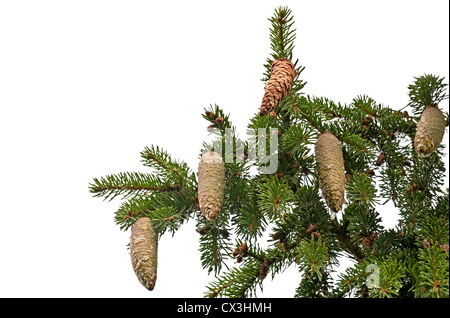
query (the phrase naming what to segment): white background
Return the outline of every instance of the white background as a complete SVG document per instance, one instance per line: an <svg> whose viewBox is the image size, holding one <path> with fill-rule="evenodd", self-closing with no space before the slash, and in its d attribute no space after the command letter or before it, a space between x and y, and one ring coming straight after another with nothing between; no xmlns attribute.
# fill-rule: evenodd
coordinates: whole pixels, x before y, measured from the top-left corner
<svg viewBox="0 0 450 318"><path fill-rule="evenodd" d="M269 19L277 6L288 5L293 11L297 29L295 56L306 68L301 77L308 82L304 92L347 103L358 94L367 94L380 103L398 109L408 104L407 87L415 77L429 72L449 79L449 2L442 0L414 1L171 1L0 1L0 297L202 297L213 277L201 268L194 222L189 222L172 238L169 233L160 239L158 277L154 292L149 292L140 285L132 270L127 247L130 232L121 232L112 219L120 201L104 202L88 193L88 184L93 178L123 171L147 171L140 162L139 151L153 144L162 146L176 158L184 160L196 172L198 151L205 136L207 123L200 116L204 107L216 103L222 107L243 134L251 116L257 112L263 95L263 65L269 55ZM271 282L269 277L264 283L264 297L292 297L301 277L294 267ZM379 209L386 227L395 225L397 212L388 206ZM439 105L448 112L448 101Z"/></svg>

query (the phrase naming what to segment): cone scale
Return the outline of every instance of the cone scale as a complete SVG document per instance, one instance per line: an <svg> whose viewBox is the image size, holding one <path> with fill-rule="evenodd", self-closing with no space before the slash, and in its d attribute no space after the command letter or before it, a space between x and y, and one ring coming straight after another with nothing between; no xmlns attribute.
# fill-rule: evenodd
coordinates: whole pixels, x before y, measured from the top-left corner
<svg viewBox="0 0 450 318"><path fill-rule="evenodd" d="M224 198L225 182L225 166L222 157L217 153L213 151L208 151L202 155L198 169L198 197L199 205L202 215L207 219L212 220L216 219L222 207Z"/></svg>
<svg viewBox="0 0 450 318"><path fill-rule="evenodd" d="M327 205L333 213L335 213L341 210L344 202L345 186L346 180L342 148L338 139L330 132L326 131L320 135L315 145L315 154L318 167L319 186Z"/></svg>

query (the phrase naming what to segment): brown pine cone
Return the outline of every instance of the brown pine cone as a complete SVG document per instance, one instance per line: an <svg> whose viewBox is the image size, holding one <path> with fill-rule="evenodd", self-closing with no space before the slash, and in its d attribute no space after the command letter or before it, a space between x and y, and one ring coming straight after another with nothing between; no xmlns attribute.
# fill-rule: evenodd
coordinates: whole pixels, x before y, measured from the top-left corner
<svg viewBox="0 0 450 318"><path fill-rule="evenodd" d="M130 255L131 253L132 266L141 284L150 291L153 290L156 282L157 274L157 247L158 243L157 234L149 217L141 217L136 221L131 230L130 245Z"/></svg>
<svg viewBox="0 0 450 318"><path fill-rule="evenodd" d="M199 206L203 216L207 219L216 219L222 207L224 198L225 182L225 166L222 157L217 153L213 151L208 151L202 155L198 170L198 196Z"/></svg>
<svg viewBox="0 0 450 318"><path fill-rule="evenodd" d="M344 202L345 185L346 181L342 148L338 139L330 132L326 131L319 136L315 146L315 154L318 165L318 169L319 185L326 202L328 206L333 212L337 212L341 210Z"/></svg>
<svg viewBox="0 0 450 318"><path fill-rule="evenodd" d="M414 142L414 146L418 155L421 157L429 157L437 148L440 144L442 140L445 130L446 123L444 116L438 107L429 106L423 112L418 123Z"/></svg>
<svg viewBox="0 0 450 318"><path fill-rule="evenodd" d="M273 61L271 69L271 75L269 80L266 85L265 89L265 93L260 107L260 117L268 114L274 110L288 93L292 87L293 81L296 75L296 71L293 63L289 60L285 58L281 58Z"/></svg>

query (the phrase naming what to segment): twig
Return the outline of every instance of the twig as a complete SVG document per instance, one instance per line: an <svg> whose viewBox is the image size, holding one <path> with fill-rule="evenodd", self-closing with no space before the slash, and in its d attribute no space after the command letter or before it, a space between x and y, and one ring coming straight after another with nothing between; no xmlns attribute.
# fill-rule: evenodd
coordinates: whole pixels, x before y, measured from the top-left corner
<svg viewBox="0 0 450 318"><path fill-rule="evenodd" d="M154 155L150 153L147 153L147 157L152 160L154 161L164 169L168 171L169 171L168 167L162 162ZM184 179L175 167L171 170L178 178L179 180L179 186L180 188L183 187L184 183Z"/></svg>
<svg viewBox="0 0 450 318"><path fill-rule="evenodd" d="M98 187L91 190L92 193L96 193L111 190L137 190L158 191L163 192L168 191L177 191L181 188L180 187L176 185L165 185L160 187L142 186L134 185L116 186L110 185L108 186Z"/></svg>
<svg viewBox="0 0 450 318"><path fill-rule="evenodd" d="M350 241L349 237L345 234L345 230L342 227L344 226L339 225L335 218L332 225L337 235L337 238L343 245L347 250L349 252L359 261L362 261L365 257L362 252L358 249L358 247L350 243Z"/></svg>

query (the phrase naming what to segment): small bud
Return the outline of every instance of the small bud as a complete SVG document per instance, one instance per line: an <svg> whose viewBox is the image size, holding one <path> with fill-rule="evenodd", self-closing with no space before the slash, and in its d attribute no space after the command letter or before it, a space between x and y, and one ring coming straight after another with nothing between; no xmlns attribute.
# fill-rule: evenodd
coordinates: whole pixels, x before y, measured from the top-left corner
<svg viewBox="0 0 450 318"><path fill-rule="evenodd" d="M363 121L363 125L367 125L371 123L373 121L373 117L371 116L367 116Z"/></svg>
<svg viewBox="0 0 450 318"><path fill-rule="evenodd" d="M383 165L382 164L385 160L386 156L384 154L380 154L377 159L376 161L376 165L379 166Z"/></svg>
<svg viewBox="0 0 450 318"><path fill-rule="evenodd" d="M244 242L244 243L240 245L238 249L239 249L239 252L244 253L247 251L247 242Z"/></svg>
<svg viewBox="0 0 450 318"><path fill-rule="evenodd" d="M367 247L370 247L371 245L370 239L366 237L366 238L363 239L362 244Z"/></svg>
<svg viewBox="0 0 450 318"><path fill-rule="evenodd" d="M220 126L223 124L224 120L222 117L218 117L215 119L215 123Z"/></svg>
<svg viewBox="0 0 450 318"><path fill-rule="evenodd" d="M208 118L213 119L214 119L216 115L212 112L208 111L206 111L205 114Z"/></svg>
<svg viewBox="0 0 450 318"><path fill-rule="evenodd" d="M276 240L281 238L279 237L282 237L282 232L280 231L278 231L273 234L272 235L272 239Z"/></svg>
<svg viewBox="0 0 450 318"><path fill-rule="evenodd" d="M259 278L262 280L263 279L267 276L268 273L269 261L266 259L265 258L261 265L259 274Z"/></svg>
<svg viewBox="0 0 450 318"><path fill-rule="evenodd" d="M315 223L311 223L310 225L309 223L308 229L307 227L306 233L308 236L311 235L312 232L318 228L318 225Z"/></svg>
<svg viewBox="0 0 450 318"><path fill-rule="evenodd" d="M226 229L224 229L220 231L221 234L223 238L228 238L230 234Z"/></svg>
<svg viewBox="0 0 450 318"><path fill-rule="evenodd" d="M312 232L311 235L315 238L313 239L317 240L323 236L318 232Z"/></svg>
<svg viewBox="0 0 450 318"><path fill-rule="evenodd" d="M202 227L196 231L201 235L204 235L205 234L210 230L211 226L205 226L203 227Z"/></svg>
<svg viewBox="0 0 450 318"><path fill-rule="evenodd" d="M423 247L428 249L432 246L431 245L428 239L426 237L422 242Z"/></svg>

